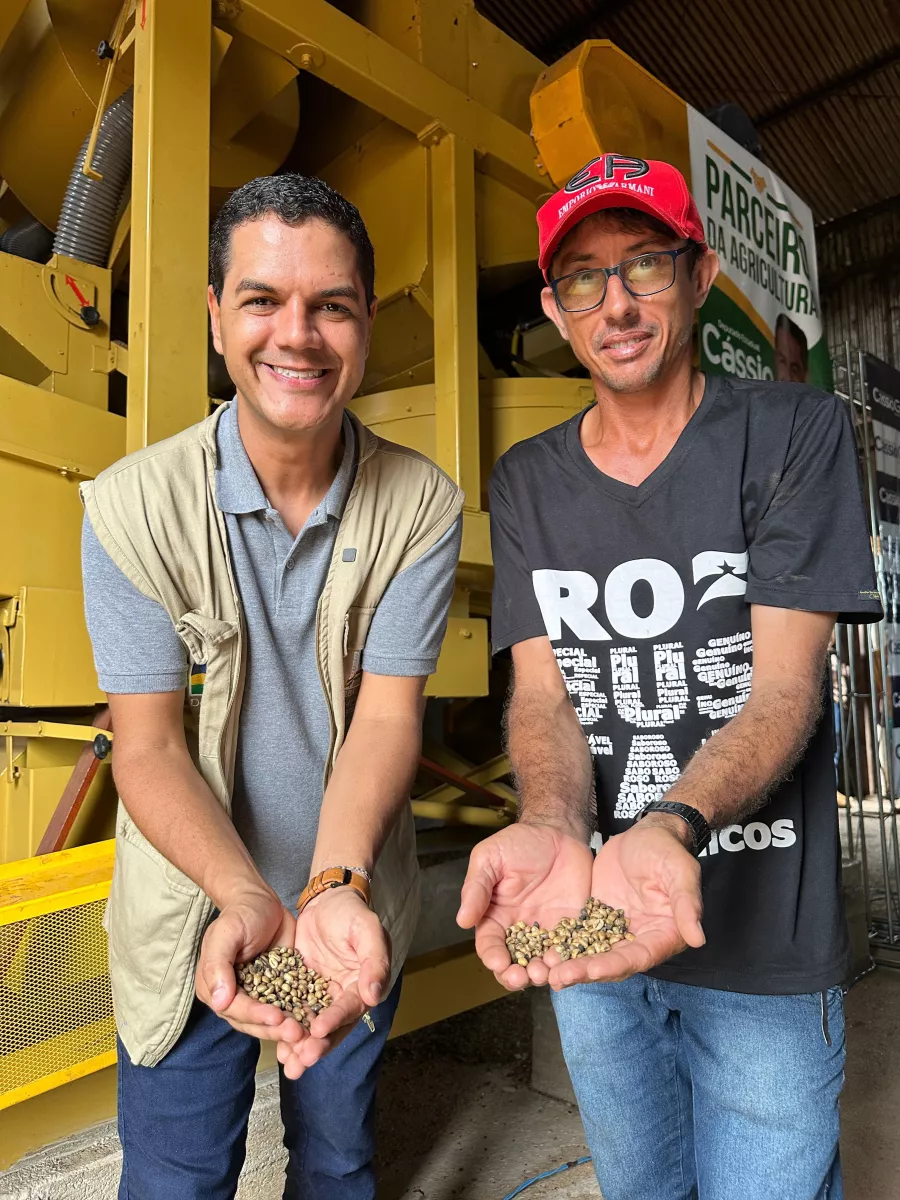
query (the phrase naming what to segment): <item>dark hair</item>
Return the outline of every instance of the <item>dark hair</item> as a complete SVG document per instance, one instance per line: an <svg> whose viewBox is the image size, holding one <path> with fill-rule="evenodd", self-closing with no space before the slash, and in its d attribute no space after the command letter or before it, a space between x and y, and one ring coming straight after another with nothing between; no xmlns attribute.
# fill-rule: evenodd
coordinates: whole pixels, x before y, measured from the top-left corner
<svg viewBox="0 0 900 1200"><path fill-rule="evenodd" d="M649 231L668 238L675 238L679 237L676 231L656 217L641 210L629 207L610 207L588 215L568 232L556 248L548 270L548 276L553 277L553 265L568 239L581 224L592 217L611 217L627 233L638 234ZM697 262L707 251L707 245L687 239L692 252L687 255L688 269L691 274Z"/></svg>
<svg viewBox="0 0 900 1200"><path fill-rule="evenodd" d="M232 192L213 221L210 232L209 255L209 281L217 300L221 300L224 280L228 267L232 232L237 226L273 214L286 224L296 226L310 219L319 219L346 235L356 250L359 270L364 285L367 305L373 303L375 274L374 250L364 223L357 208L321 179L292 173L258 177Z"/></svg>
<svg viewBox="0 0 900 1200"><path fill-rule="evenodd" d="M808 341L804 331L783 312L778 315L775 326L775 334L784 329L799 345L804 369L808 367Z"/></svg>

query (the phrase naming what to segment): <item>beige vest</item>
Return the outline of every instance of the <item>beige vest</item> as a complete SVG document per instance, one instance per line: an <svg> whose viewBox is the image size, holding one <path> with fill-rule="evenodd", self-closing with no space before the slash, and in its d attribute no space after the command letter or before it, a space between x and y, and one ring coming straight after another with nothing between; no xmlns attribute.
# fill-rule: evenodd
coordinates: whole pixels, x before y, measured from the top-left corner
<svg viewBox="0 0 900 1200"><path fill-rule="evenodd" d="M229 811L246 659L244 623L230 558L224 518L215 501L216 426L221 410L200 424L123 459L80 488L97 540L141 593L164 606L194 663L206 663L205 684L199 710L186 706L188 742L196 767L222 805ZM326 785L346 732L361 677L360 658L374 611L390 579L431 548L452 525L462 508L463 494L434 464L416 452L378 438L353 418L359 446L359 467L338 530L333 556L317 609L317 662L331 718L331 747L325 773ZM120 1036L134 1064L153 1066L172 1048L184 1028L194 996L194 978L201 940L214 907L208 897L145 839L119 803L115 865L106 917L113 997ZM373 875L373 903L392 941L392 982L408 951L418 915L418 877L412 814L408 805L389 834ZM345 547L357 552L344 562Z"/></svg>

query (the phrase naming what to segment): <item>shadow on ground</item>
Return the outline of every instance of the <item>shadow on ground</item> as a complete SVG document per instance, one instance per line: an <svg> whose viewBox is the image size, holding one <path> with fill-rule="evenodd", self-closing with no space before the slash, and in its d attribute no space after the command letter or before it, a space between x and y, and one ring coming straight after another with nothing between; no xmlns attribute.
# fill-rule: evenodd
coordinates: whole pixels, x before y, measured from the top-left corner
<svg viewBox="0 0 900 1200"><path fill-rule="evenodd" d="M518 1184L541 1171L586 1153L577 1108L539 1095L529 1088L531 1049L531 1016L528 996L514 995L388 1043L379 1095L378 1136L379 1200L500 1200ZM562 1193L536 1187L528 1193L529 1200ZM592 1191L571 1192L571 1196L597 1197L595 1184ZM590 1175L581 1167L577 1173L590 1186ZM558 1178L575 1183L576 1170Z"/></svg>

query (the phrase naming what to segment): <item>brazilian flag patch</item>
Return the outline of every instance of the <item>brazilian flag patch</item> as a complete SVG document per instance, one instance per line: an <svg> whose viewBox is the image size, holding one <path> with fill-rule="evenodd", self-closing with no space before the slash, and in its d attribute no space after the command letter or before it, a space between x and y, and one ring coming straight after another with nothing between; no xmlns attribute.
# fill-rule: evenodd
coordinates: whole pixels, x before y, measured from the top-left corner
<svg viewBox="0 0 900 1200"><path fill-rule="evenodd" d="M207 663L197 664L196 663L191 665L190 678L190 695L193 697L202 695L205 686Z"/></svg>

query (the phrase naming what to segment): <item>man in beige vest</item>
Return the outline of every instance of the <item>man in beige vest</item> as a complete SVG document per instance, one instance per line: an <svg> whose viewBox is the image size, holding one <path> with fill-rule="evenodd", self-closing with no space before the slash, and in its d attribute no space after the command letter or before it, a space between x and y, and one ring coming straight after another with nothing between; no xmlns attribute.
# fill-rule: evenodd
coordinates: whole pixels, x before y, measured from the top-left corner
<svg viewBox="0 0 900 1200"><path fill-rule="evenodd" d="M345 410L362 380L375 311L373 250L358 210L319 180L288 175L254 180L229 198L211 230L209 303L214 337L236 388L236 398L198 426L127 458L81 488L86 510L83 557L87 617L101 684L109 694L115 734L114 773L120 797L115 871L106 919L119 1038L119 1128L124 1154L120 1196L134 1200L219 1200L236 1194L261 1039L276 1041L288 1161L285 1197L307 1200L373 1200L373 1103L378 1064L399 995L399 974L415 925L418 901L415 838L407 794L419 754L424 680L436 667L459 552L461 493L428 459L375 437ZM288 943L330 981L337 1000L304 1030L295 1019L236 990L234 966L271 946ZM359 1020L369 1008L375 1031Z"/></svg>

